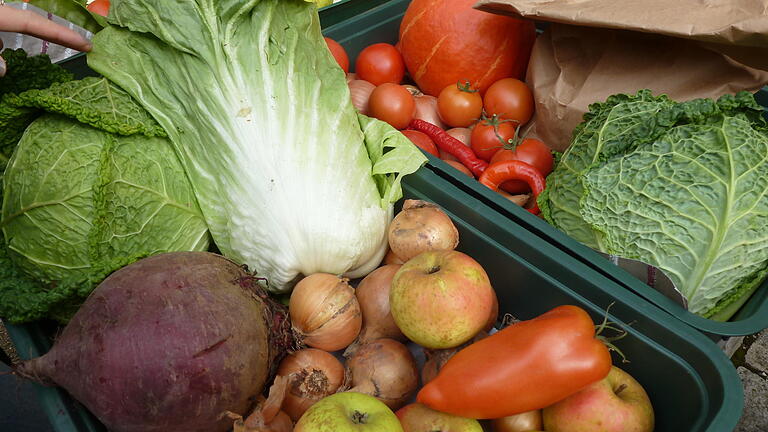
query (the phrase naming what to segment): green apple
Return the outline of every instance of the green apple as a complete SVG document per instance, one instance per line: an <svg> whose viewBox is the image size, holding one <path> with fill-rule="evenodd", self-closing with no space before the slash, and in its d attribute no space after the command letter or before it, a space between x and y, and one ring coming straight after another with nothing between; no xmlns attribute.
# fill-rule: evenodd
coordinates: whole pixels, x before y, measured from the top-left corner
<svg viewBox="0 0 768 432"><path fill-rule="evenodd" d="M325 397L314 404L304 413L294 427L294 432L404 432L396 415L382 402L372 396L355 392L342 392Z"/></svg>
<svg viewBox="0 0 768 432"><path fill-rule="evenodd" d="M543 409L544 430L552 432L652 432L654 428L654 413L650 400L642 386L630 375L614 365L605 378L554 404Z"/></svg>

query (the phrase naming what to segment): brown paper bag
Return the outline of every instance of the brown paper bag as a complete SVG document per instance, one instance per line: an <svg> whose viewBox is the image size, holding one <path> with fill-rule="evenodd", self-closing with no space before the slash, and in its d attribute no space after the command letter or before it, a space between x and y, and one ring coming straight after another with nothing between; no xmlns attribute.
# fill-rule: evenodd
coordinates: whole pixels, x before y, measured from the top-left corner
<svg viewBox="0 0 768 432"><path fill-rule="evenodd" d="M618 93L632 93L647 87L657 94L665 93L675 100L687 100L702 97L716 98L723 94L743 90L756 91L768 82L768 0L643 0L481 0L475 7L487 11L551 22L534 46L526 79L534 93L537 114L526 133L540 138L552 148L563 151L569 144L572 132L591 103L605 100L607 96Z"/></svg>

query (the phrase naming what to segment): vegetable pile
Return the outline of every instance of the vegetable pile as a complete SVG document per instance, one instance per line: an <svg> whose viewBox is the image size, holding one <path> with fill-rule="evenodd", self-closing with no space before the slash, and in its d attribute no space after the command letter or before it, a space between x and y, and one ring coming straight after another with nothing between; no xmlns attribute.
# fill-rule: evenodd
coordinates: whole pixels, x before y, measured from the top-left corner
<svg viewBox="0 0 768 432"><path fill-rule="evenodd" d="M604 102L592 105L582 124L576 129L572 143L548 179L548 188L539 200L546 220L584 244L607 253L642 261L663 270L685 297L690 311L715 320L727 320L749 297L763 280L768 270L768 242L764 238L768 200L763 193L768 166L763 157L768 151L768 135L762 109L748 93L724 96L717 101L699 100L677 103L664 96L652 96L649 91L641 91L634 95L614 95Z"/></svg>
<svg viewBox="0 0 768 432"><path fill-rule="evenodd" d="M549 148L540 140L518 137L518 131L532 118L534 102L530 89L521 81L535 36L535 30L531 22L490 14L472 9L474 2L463 0L447 0L437 7L428 1L415 0L410 3L402 22L397 47L386 43L376 43L363 48L355 61L355 73L348 74L348 83L354 106L362 112L386 122L399 130L423 151L439 158L519 205L526 205L529 211L538 215L536 198L545 187L545 176L552 171L553 157ZM325 38L341 69L348 71L349 57L335 41ZM470 52L472 61L457 62L457 58L466 57Z"/></svg>

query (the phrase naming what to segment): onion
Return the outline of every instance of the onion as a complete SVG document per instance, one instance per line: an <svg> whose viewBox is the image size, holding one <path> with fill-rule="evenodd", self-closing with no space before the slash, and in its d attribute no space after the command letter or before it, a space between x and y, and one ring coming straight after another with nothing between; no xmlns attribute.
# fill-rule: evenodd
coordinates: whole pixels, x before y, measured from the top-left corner
<svg viewBox="0 0 768 432"><path fill-rule="evenodd" d="M357 77L356 73L351 73L351 72L346 74L346 80L348 84L349 82L357 79Z"/></svg>
<svg viewBox="0 0 768 432"><path fill-rule="evenodd" d="M380 338L389 338L405 342L406 338L395 322L391 314L389 303L389 296L392 279L402 265L385 265L375 270L369 274L361 281L356 290L356 295L363 315L363 327L356 341L346 349L345 355L349 355L360 346Z"/></svg>
<svg viewBox="0 0 768 432"><path fill-rule="evenodd" d="M351 380L352 387L349 391L364 393L375 397L387 405L394 411L405 405L416 392L418 385L418 372L416 363L413 356L404 344L389 338L383 338L361 346L347 360L347 373Z"/></svg>
<svg viewBox="0 0 768 432"><path fill-rule="evenodd" d="M347 347L358 335L362 325L362 316L353 288L348 284L348 280L326 273L316 273L302 279L294 288L289 301L289 312L294 333L298 342L312 347L330 351L334 351Z"/></svg>
<svg viewBox="0 0 768 432"><path fill-rule="evenodd" d="M543 430L543 424L541 410L534 410L510 416L492 420L491 424L493 432L525 432L539 430Z"/></svg>
<svg viewBox="0 0 768 432"><path fill-rule="evenodd" d="M308 408L324 397L334 393L341 387L345 379L345 369L341 362L333 355L319 349L307 348L295 352L282 360L277 371L277 376L288 377L288 386L282 408L293 421L297 421Z"/></svg>
<svg viewBox="0 0 768 432"><path fill-rule="evenodd" d="M398 264L404 264L402 263L406 262L396 255L395 256L394 252L390 249L389 248L383 260L383 264L385 265Z"/></svg>
<svg viewBox="0 0 768 432"><path fill-rule="evenodd" d="M474 176L471 171L462 164L456 160L449 160L445 159L444 161L449 165L466 175L474 179Z"/></svg>
<svg viewBox="0 0 768 432"><path fill-rule="evenodd" d="M453 137L462 142L466 146L470 147L471 139L471 135L472 131L468 128L453 128L448 130L445 132ZM458 159L449 153L440 151L440 158L444 160L451 160L458 161Z"/></svg>
<svg viewBox="0 0 768 432"><path fill-rule="evenodd" d="M416 107L414 118L423 120L433 124L444 130L447 126L438 115L437 98L433 96L424 94L420 89L412 85L402 85L413 95Z"/></svg>
<svg viewBox="0 0 768 432"><path fill-rule="evenodd" d="M356 109L363 114L367 115L369 111L369 103L370 95L376 87L374 84L364 80L355 79L348 82L352 102Z"/></svg>
<svg viewBox="0 0 768 432"><path fill-rule="evenodd" d="M414 118L421 119L444 129L448 126L440 119L437 109L437 98L430 95L422 95L420 96L415 96L416 109Z"/></svg>
<svg viewBox="0 0 768 432"><path fill-rule="evenodd" d="M528 202L530 198L530 194L522 194L512 195L502 190L496 191L503 197L515 204L520 206L525 207Z"/></svg>
<svg viewBox="0 0 768 432"><path fill-rule="evenodd" d="M462 349L488 336L488 332L482 331L470 340L457 347L445 349L433 349L423 348L426 360L422 368L421 377L422 381L422 385L426 385L430 381L436 377L440 370L450 358Z"/></svg>
<svg viewBox="0 0 768 432"><path fill-rule="evenodd" d="M277 376L269 390L268 396L266 399L260 394L256 399L257 403L253 413L249 415L247 419L243 420L241 416L235 413L228 411L223 414L234 420L233 428L233 432L290 432L293 428L293 423L286 413L279 409L282 404L287 393L288 381L286 377Z"/></svg>
<svg viewBox="0 0 768 432"><path fill-rule="evenodd" d="M458 231L448 216L435 204L419 200L406 200L400 213L395 216L389 228L388 235L389 244L394 254L406 261L423 252L430 250L454 250L458 244Z"/></svg>

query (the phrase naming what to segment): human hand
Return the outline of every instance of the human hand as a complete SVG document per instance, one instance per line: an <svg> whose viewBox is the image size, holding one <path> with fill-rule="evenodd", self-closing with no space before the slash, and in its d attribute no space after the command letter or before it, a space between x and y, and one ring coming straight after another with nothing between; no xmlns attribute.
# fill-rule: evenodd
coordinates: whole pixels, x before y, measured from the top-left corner
<svg viewBox="0 0 768 432"><path fill-rule="evenodd" d="M5 32L15 32L37 37L51 42L60 45L80 51L90 51L91 47L91 43L81 35L73 30L58 24L50 20L43 16L28 10L21 10L3 5L3 0L0 0L0 31ZM5 62L0 56L0 77L4 76L6 68ZM2 41L0 41L0 50L2 50Z"/></svg>

